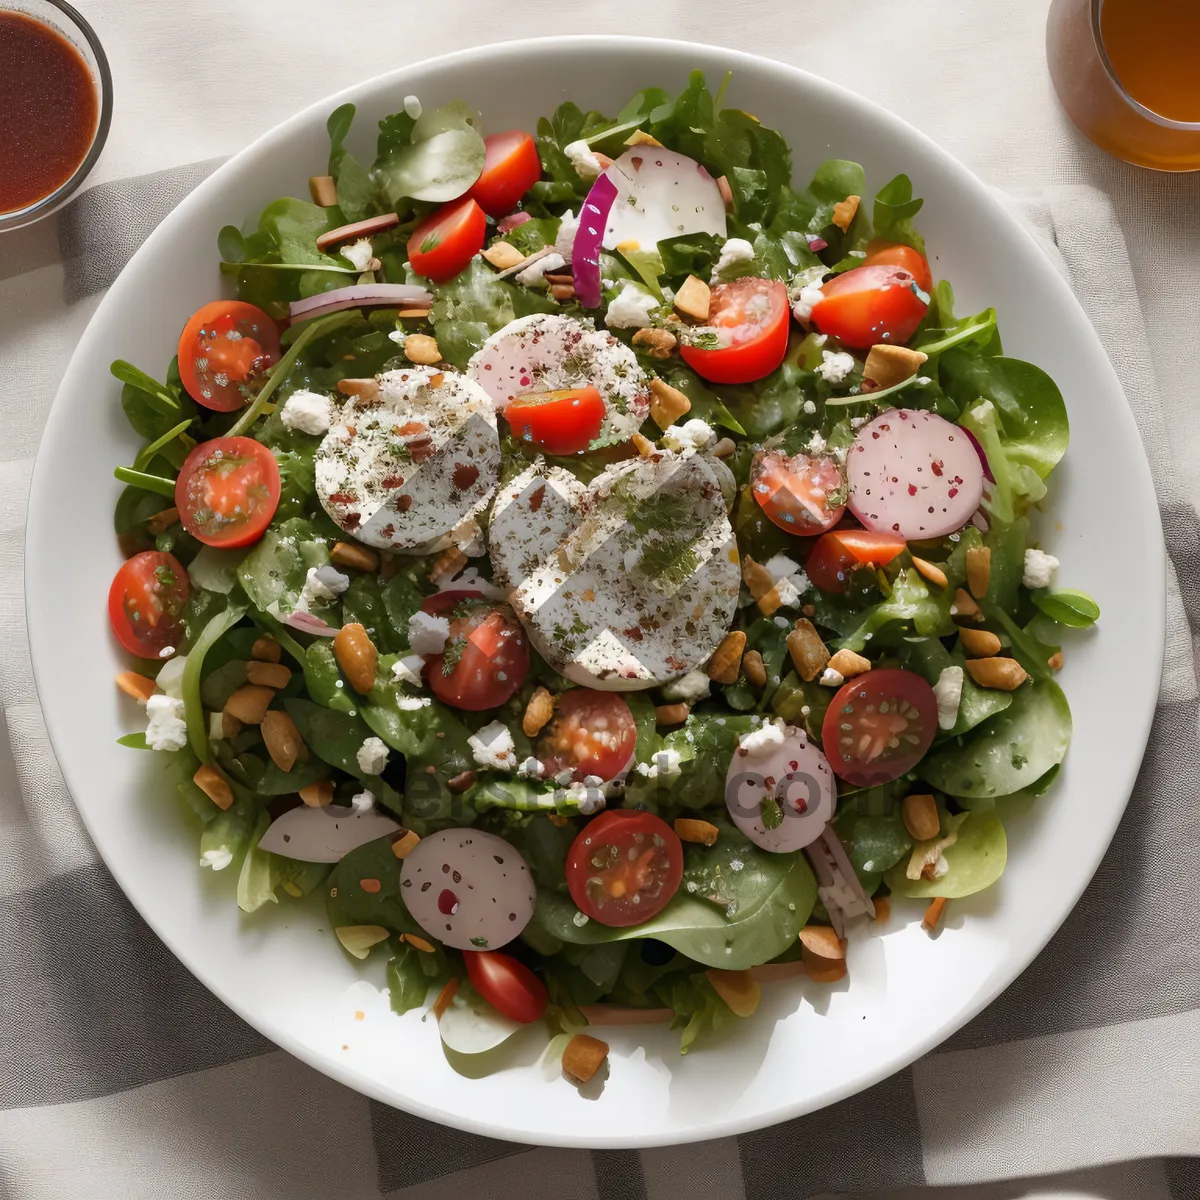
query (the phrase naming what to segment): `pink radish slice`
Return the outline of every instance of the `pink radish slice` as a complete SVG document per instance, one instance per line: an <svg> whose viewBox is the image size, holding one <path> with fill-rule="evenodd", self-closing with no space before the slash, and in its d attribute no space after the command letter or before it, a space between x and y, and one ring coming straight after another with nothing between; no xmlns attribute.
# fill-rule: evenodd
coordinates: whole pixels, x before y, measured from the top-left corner
<svg viewBox="0 0 1200 1200"><path fill-rule="evenodd" d="M612 206L617 194L617 187L606 173L597 178L581 208L579 221L572 249L572 263L576 298L584 308L597 308L602 301L602 287L599 260L602 240Z"/></svg>
<svg viewBox="0 0 1200 1200"><path fill-rule="evenodd" d="M935 414L921 410L889 409L860 429L848 455L849 508L868 530L896 533L908 540L940 537L967 525L981 501L984 475L978 454L964 430Z"/></svg>
<svg viewBox="0 0 1200 1200"><path fill-rule="evenodd" d="M286 811L270 825L259 842L259 848L284 857L307 862L336 862L356 848L400 829L399 822L373 809L360 813L351 807L330 805L325 807L299 807Z"/></svg>

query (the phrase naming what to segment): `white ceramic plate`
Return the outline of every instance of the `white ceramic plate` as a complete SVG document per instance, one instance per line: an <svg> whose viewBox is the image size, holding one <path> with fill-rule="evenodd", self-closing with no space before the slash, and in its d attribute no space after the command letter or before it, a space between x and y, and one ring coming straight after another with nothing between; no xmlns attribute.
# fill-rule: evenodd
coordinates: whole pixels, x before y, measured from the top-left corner
<svg viewBox="0 0 1200 1200"><path fill-rule="evenodd" d="M366 82L299 114L235 157L188 197L149 238L102 302L70 363L46 430L33 481L28 532L27 593L34 668L51 738L69 788L104 859L135 906L189 969L237 1013L282 1047L353 1088L416 1114L490 1136L534 1143L605 1147L663 1144L726 1135L776 1122L827 1105L880 1080L935 1046L996 997L1043 947L1074 905L1101 859L1129 796L1153 714L1164 635L1164 557L1149 471L1121 389L1081 308L1034 242L977 178L910 126L847 91L788 66L716 48L625 38L561 39L506 44L454 55ZM326 163L326 114L346 99L359 105L354 138L365 152L375 121L415 92L429 106L460 97L483 111L489 129L528 127L566 98L611 113L643 85L679 88L694 67L716 82L732 67L732 99L788 138L799 180L831 154L862 162L873 188L905 171L926 201L920 220L938 276L952 279L962 313L996 306L1007 351L1046 368L1062 387L1071 416L1072 445L1054 477L1042 537L1062 561L1061 579L1096 596L1104 612L1100 630L1071 641L1062 680L1075 715L1075 741L1058 785L1010 835L1009 867L998 888L950 906L948 928L934 941L918 928L919 906L899 904L886 933L858 933L850 949L849 986L815 986L796 980L772 985L757 1016L710 1048L680 1058L675 1035L660 1027L612 1031L612 1073L599 1099L585 1098L535 1065L540 1027L516 1038L502 1072L472 1080L449 1069L432 1022L388 1012L382 958L352 963L329 934L319 902L244 918L233 903L232 880L197 870L197 837L147 757L116 745L135 717L111 683L120 660L105 619L105 595L120 560L108 517L119 490L110 472L138 448L121 414L108 363L119 356L161 373L192 310L226 290L218 271L216 232L282 194L306 195L306 179ZM1122 569L1113 571L1112 546L1122 546Z"/></svg>

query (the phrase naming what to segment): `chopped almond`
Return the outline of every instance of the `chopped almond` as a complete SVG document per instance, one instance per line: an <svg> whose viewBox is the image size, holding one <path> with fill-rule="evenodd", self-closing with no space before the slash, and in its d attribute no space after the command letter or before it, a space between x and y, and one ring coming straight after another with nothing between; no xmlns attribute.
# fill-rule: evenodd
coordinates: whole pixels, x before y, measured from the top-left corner
<svg viewBox="0 0 1200 1200"><path fill-rule="evenodd" d="M590 1081L606 1060L609 1050L608 1044L587 1034L576 1034L569 1042L563 1053L562 1066L564 1077L573 1084L580 1085Z"/></svg>
<svg viewBox="0 0 1200 1200"><path fill-rule="evenodd" d="M515 266L524 261L525 256L511 244L500 240L482 252L482 257L490 264L498 270L505 270Z"/></svg>
<svg viewBox="0 0 1200 1200"><path fill-rule="evenodd" d="M687 720L690 710L688 704L682 702L673 704L656 706L656 725L665 726L681 724Z"/></svg>
<svg viewBox="0 0 1200 1200"><path fill-rule="evenodd" d="M156 690L157 685L154 680L133 671L127 671L119 674L114 678L119 689L127 695L144 704Z"/></svg>
<svg viewBox="0 0 1200 1200"><path fill-rule="evenodd" d="M248 683L278 689L285 687L291 679L292 672L289 668L279 663L264 662L253 660L246 663L246 675Z"/></svg>
<svg viewBox="0 0 1200 1200"><path fill-rule="evenodd" d="M449 1007L460 986L460 980L456 977L450 979L441 990L435 1000L431 1010L438 1021Z"/></svg>
<svg viewBox="0 0 1200 1200"><path fill-rule="evenodd" d="M740 673L742 656L748 638L744 631L735 630L727 633L710 659L707 670L710 679L714 682L727 685L736 683Z"/></svg>
<svg viewBox="0 0 1200 1200"><path fill-rule="evenodd" d="M650 416L660 429L666 430L691 409L691 402L683 392L673 387L660 378L653 378L650 385L652 395L650 409Z"/></svg>
<svg viewBox="0 0 1200 1200"><path fill-rule="evenodd" d="M823 983L834 983L845 977L847 973L847 967L844 957L840 959L828 959L814 953L802 945L801 950L801 957L806 973L814 982Z"/></svg>
<svg viewBox="0 0 1200 1200"><path fill-rule="evenodd" d="M398 859L404 859L415 847L421 839L413 830L406 830L404 834L392 843L392 853Z"/></svg>
<svg viewBox="0 0 1200 1200"><path fill-rule="evenodd" d="M797 620L794 630L787 635L786 643L792 661L800 677L806 682L810 682L823 672L830 660L830 654L814 625L806 617Z"/></svg>
<svg viewBox="0 0 1200 1200"><path fill-rule="evenodd" d="M912 559L913 566L923 578L944 590L948 585L948 580L943 569L936 565L914 555Z"/></svg>
<svg viewBox="0 0 1200 1200"><path fill-rule="evenodd" d="M838 936L831 926L811 924L801 929L799 939L803 947L820 958L827 960L844 959L846 954L846 941Z"/></svg>
<svg viewBox="0 0 1200 1200"><path fill-rule="evenodd" d="M930 794L914 794L905 797L902 803L901 810L902 819L906 829L915 841L922 842L936 838L940 830L940 818L935 798Z"/></svg>
<svg viewBox="0 0 1200 1200"><path fill-rule="evenodd" d="M283 772L290 772L298 758L307 757L307 749L291 716L280 710L269 710L263 717L260 727L264 743L273 762Z"/></svg>
<svg viewBox="0 0 1200 1200"><path fill-rule="evenodd" d="M984 546L970 546L966 552L966 572L969 590L974 598L981 598L986 595L990 580L991 549Z"/></svg>
<svg viewBox="0 0 1200 1200"><path fill-rule="evenodd" d="M230 808L233 802L233 795L229 782L214 768L206 763L198 768L193 777L193 781L209 798L217 807L223 810Z"/></svg>
<svg viewBox="0 0 1200 1200"><path fill-rule="evenodd" d="M833 655L827 665L846 679L854 677L870 671L872 667L870 660L850 650L842 649Z"/></svg>
<svg viewBox="0 0 1200 1200"><path fill-rule="evenodd" d="M1060 671L1065 663L1062 652L1056 652L1047 660L1047 664L1053 671Z"/></svg>
<svg viewBox="0 0 1200 1200"><path fill-rule="evenodd" d="M405 933L401 935L401 940L411 945L416 949L424 953L435 953L435 946L425 939L415 934L409 933Z"/></svg>
<svg viewBox="0 0 1200 1200"><path fill-rule="evenodd" d="M885 923L890 919L891 911L890 897L886 896L876 896L873 900L875 911L874 922L880 924Z"/></svg>
<svg viewBox="0 0 1200 1200"><path fill-rule="evenodd" d="M673 824L674 831L681 841L711 846L717 841L719 834L719 828L708 821L690 818L677 818Z"/></svg>
<svg viewBox="0 0 1200 1200"><path fill-rule="evenodd" d="M335 787L334 783L328 779L301 787L298 793L303 803L311 807L325 807L332 803Z"/></svg>
<svg viewBox="0 0 1200 1200"><path fill-rule="evenodd" d="M960 641L967 656L974 658L983 658L997 656L1001 649L1001 641L997 635L989 631L966 628L961 628L959 632Z"/></svg>
<svg viewBox="0 0 1200 1200"><path fill-rule="evenodd" d="M833 206L831 222L844 232L848 230L856 215L860 205L861 198L857 195L851 195Z"/></svg>
<svg viewBox="0 0 1200 1200"><path fill-rule="evenodd" d="M889 388L916 375L922 364L928 360L923 352L898 345L882 343L871 347L863 369L864 380L870 379L881 389Z"/></svg>
<svg viewBox="0 0 1200 1200"><path fill-rule="evenodd" d="M632 437L632 441L636 450L641 458L648 459L657 452L654 443L640 433L635 432Z"/></svg>
<svg viewBox="0 0 1200 1200"><path fill-rule="evenodd" d="M967 671L978 686L997 690L1014 691L1026 681L1028 675L1015 659L1000 657L968 659L965 664Z"/></svg>
<svg viewBox="0 0 1200 1200"><path fill-rule="evenodd" d="M280 663L282 655L282 649L280 645L274 638L267 636L257 638L251 648L251 657L259 662Z"/></svg>
<svg viewBox="0 0 1200 1200"><path fill-rule="evenodd" d="M983 620L983 614L975 600L965 589L957 588L950 611L952 617L979 622Z"/></svg>
<svg viewBox="0 0 1200 1200"><path fill-rule="evenodd" d="M377 551L357 544L338 541L330 551L330 560L336 565L374 574L378 570L380 559Z"/></svg>
<svg viewBox="0 0 1200 1200"><path fill-rule="evenodd" d="M329 175L310 177L309 182L310 194L314 204L327 208L336 206L338 202L335 179Z"/></svg>
<svg viewBox="0 0 1200 1200"><path fill-rule="evenodd" d="M689 275L676 294L673 303L674 308L683 315L700 322L708 322L711 306L711 293L709 285L695 275Z"/></svg>
<svg viewBox="0 0 1200 1200"><path fill-rule="evenodd" d="M929 904L923 917L922 924L927 930L932 931L938 927L941 921L946 903L946 897L936 897Z"/></svg>
<svg viewBox="0 0 1200 1200"><path fill-rule="evenodd" d="M647 132L641 129L637 129L627 138L624 144L629 147L642 146L650 146L659 148L663 148L663 144Z"/></svg>
<svg viewBox="0 0 1200 1200"><path fill-rule="evenodd" d="M532 738L538 735L550 720L555 709L555 698L544 686L538 686L530 698L522 720L522 729L526 736Z"/></svg>
<svg viewBox="0 0 1200 1200"><path fill-rule="evenodd" d="M647 327L639 330L633 337L632 342L634 346L644 349L652 357L660 360L670 358L677 346L677 338L668 330Z"/></svg>
<svg viewBox="0 0 1200 1200"><path fill-rule="evenodd" d="M403 353L409 361L419 365L431 365L441 361L441 353L435 338L422 334L410 334L405 339L402 346Z"/></svg>
<svg viewBox="0 0 1200 1200"><path fill-rule="evenodd" d="M760 652L756 650L750 650L744 656L742 662L742 668L747 680L752 686L760 687L765 685L767 678L766 668Z"/></svg>
<svg viewBox="0 0 1200 1200"><path fill-rule="evenodd" d="M223 711L245 724L259 725L276 693L270 687L249 684L238 689L228 699Z"/></svg>

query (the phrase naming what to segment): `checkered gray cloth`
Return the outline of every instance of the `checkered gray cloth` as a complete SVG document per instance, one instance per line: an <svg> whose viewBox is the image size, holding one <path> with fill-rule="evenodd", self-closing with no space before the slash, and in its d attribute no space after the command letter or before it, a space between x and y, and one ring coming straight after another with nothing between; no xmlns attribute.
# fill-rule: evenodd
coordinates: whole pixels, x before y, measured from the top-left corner
<svg viewBox="0 0 1200 1200"><path fill-rule="evenodd" d="M181 967L126 902L84 834L51 755L31 680L22 601L25 507L34 452L63 365L100 295L158 220L217 164L209 162L96 186L50 223L0 244L0 381L5 403L0 458L0 1008L0 1198L243 1196L355 1200L395 1194L428 1199L492 1193L536 1197L798 1197L1080 1171L1129 1160L1101 1176L1072 1175L1072 1185L1103 1187L1105 1196L1200 1198L1200 1142L1200 896L1195 867L1200 846L1200 743L1192 643L1200 627L1200 544L1197 507L1172 462L1200 432L1200 422L1167 430L1125 240L1108 198L1090 185L1061 186L1023 206L1024 214L1075 288L1121 376L1154 470L1170 558L1167 662L1154 729L1134 797L1110 851L1076 910L1043 954L989 1009L936 1052L863 1094L782 1127L681 1149L590 1152L524 1148L434 1126L348 1091L279 1051L227 1010Z"/></svg>

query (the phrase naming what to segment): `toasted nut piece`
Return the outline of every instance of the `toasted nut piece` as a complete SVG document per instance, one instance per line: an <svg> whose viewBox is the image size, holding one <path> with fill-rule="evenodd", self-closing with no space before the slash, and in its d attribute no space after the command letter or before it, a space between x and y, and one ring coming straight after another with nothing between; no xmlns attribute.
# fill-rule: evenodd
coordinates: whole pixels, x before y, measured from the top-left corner
<svg viewBox="0 0 1200 1200"><path fill-rule="evenodd" d="M657 452L654 443L639 433L635 432L632 437L632 442L640 457L645 458L649 458Z"/></svg>
<svg viewBox="0 0 1200 1200"><path fill-rule="evenodd" d="M733 440L727 437L721 437L714 445L709 452L713 456L719 458L726 458L732 456L736 450L736 445Z"/></svg>
<svg viewBox="0 0 1200 1200"><path fill-rule="evenodd" d="M286 712L278 710L270 710L265 713L260 726L264 743L273 762L284 772L290 772L298 758L306 755L306 747L293 720Z"/></svg>
<svg viewBox="0 0 1200 1200"><path fill-rule="evenodd" d="M370 573L377 572L381 558L375 550L353 543L340 542L335 542L330 552L330 559L334 564Z"/></svg>
<svg viewBox="0 0 1200 1200"><path fill-rule="evenodd" d="M677 347L677 339L672 333L665 329L643 328L633 335L632 342L634 346L644 348L650 356L656 359L668 359Z"/></svg>
<svg viewBox="0 0 1200 1200"><path fill-rule="evenodd" d="M868 659L850 650L842 649L832 656L827 665L847 679L867 672L872 669L872 664Z"/></svg>
<svg viewBox="0 0 1200 1200"><path fill-rule="evenodd" d="M370 950L374 945L387 940L389 932L386 928L376 925L349 925L336 927L334 931L339 941L347 952L359 959L366 959Z"/></svg>
<svg viewBox="0 0 1200 1200"><path fill-rule="evenodd" d="M527 737L535 737L551 719L555 705L555 698L545 687L539 686L531 696L522 719L522 729Z"/></svg>
<svg viewBox="0 0 1200 1200"><path fill-rule="evenodd" d="M397 312L397 317L403 319L427 319L431 311L431 304L422 305L418 303L413 303L401 308Z"/></svg>
<svg viewBox="0 0 1200 1200"><path fill-rule="evenodd" d="M943 570L939 566L913 555L912 560L914 567L923 578L943 589L948 586L948 580Z"/></svg>
<svg viewBox="0 0 1200 1200"><path fill-rule="evenodd" d="M732 684L736 682L740 673L741 662L747 639L746 632L735 630L727 633L711 657L707 669L708 676L714 682L724 684Z"/></svg>
<svg viewBox="0 0 1200 1200"><path fill-rule="evenodd" d="M278 663L261 662L256 660L246 662L246 673L247 681L251 684L264 686L276 689L286 686L292 675L292 671L287 667Z"/></svg>
<svg viewBox="0 0 1200 1200"><path fill-rule="evenodd" d="M690 709L688 704L682 702L673 704L656 706L656 724L663 726L681 724L687 720Z"/></svg>
<svg viewBox="0 0 1200 1200"><path fill-rule="evenodd" d="M940 819L935 798L930 794L916 794L906 796L902 802L901 813L905 827L914 840L918 842L928 841L937 837L940 830Z"/></svg>
<svg viewBox="0 0 1200 1200"><path fill-rule="evenodd" d="M709 969L705 973L706 977L713 989L738 1017L748 1017L756 1011L761 999L761 987L748 969L738 970Z"/></svg>
<svg viewBox="0 0 1200 1200"><path fill-rule="evenodd" d="M359 880L359 884L362 890L369 894L376 894L380 892L382 887L381 881L377 878L364 878Z"/></svg>
<svg viewBox="0 0 1200 1200"><path fill-rule="evenodd" d="M251 656L255 661L274 663L280 663L282 655L282 649L280 645L274 638L267 636L257 638L251 648Z"/></svg>
<svg viewBox="0 0 1200 1200"><path fill-rule="evenodd" d="M982 687L998 690L1015 691L1029 676L1015 659L999 657L968 659L965 664L967 670L976 684Z"/></svg>
<svg viewBox="0 0 1200 1200"><path fill-rule="evenodd" d="M607 1057L609 1050L608 1044L601 1040L586 1034L576 1034L571 1039L563 1052L562 1067L564 1077L573 1084L580 1085L589 1081L601 1067Z"/></svg>
<svg viewBox="0 0 1200 1200"><path fill-rule="evenodd" d="M801 611L804 616L811 618L816 615L816 609L814 605L810 604L806 604L801 607Z"/></svg>
<svg viewBox="0 0 1200 1200"><path fill-rule="evenodd" d="M365 628L360 623L350 623L342 627L334 638L332 646L335 658L353 688L361 694L368 694L375 683L378 653Z"/></svg>
<svg viewBox="0 0 1200 1200"><path fill-rule="evenodd" d="M674 831L681 841L702 844L706 846L712 846L717 841L719 834L719 829L710 822L698 819L684 818L678 818L673 822Z"/></svg>
<svg viewBox="0 0 1200 1200"><path fill-rule="evenodd" d="M961 628L959 632L960 641L967 656L974 658L983 658L998 655L1001 649L1001 642L998 636L990 631L966 628Z"/></svg>
<svg viewBox="0 0 1200 1200"><path fill-rule="evenodd" d="M456 794L464 793L473 785L476 779L476 774L474 770L466 769L448 780L446 786L449 791Z"/></svg>
<svg viewBox="0 0 1200 1200"><path fill-rule="evenodd" d="M716 179L719 192L722 198L723 203L727 213L732 213L734 206L732 191L726 176L722 175Z"/></svg>
<svg viewBox="0 0 1200 1200"><path fill-rule="evenodd" d="M551 824L559 828L564 827L569 823L569 819L565 816L556 812L547 813L547 817Z"/></svg>
<svg viewBox="0 0 1200 1200"><path fill-rule="evenodd" d="M880 924L885 923L890 919L891 911L890 897L886 896L875 896L873 902L875 911L874 922Z"/></svg>
<svg viewBox="0 0 1200 1200"><path fill-rule="evenodd" d="M119 689L127 695L143 703L156 691L157 686L154 680L132 671L127 671L119 674L114 678Z"/></svg>
<svg viewBox="0 0 1200 1200"><path fill-rule="evenodd" d="M337 390L344 395L358 396L365 399L372 399L380 393L380 386L375 378L347 378L339 381L336 385Z"/></svg>
<svg viewBox="0 0 1200 1200"><path fill-rule="evenodd" d="M430 365L441 361L441 352L434 337L422 334L410 334L405 338L402 349L405 356L411 363L422 365Z"/></svg>
<svg viewBox="0 0 1200 1200"><path fill-rule="evenodd" d="M335 207L338 202L335 179L329 175L309 177L310 195L314 204L323 207Z"/></svg>
<svg viewBox="0 0 1200 1200"><path fill-rule="evenodd" d="M763 595L757 599L756 604L763 616L773 616L782 606L782 596L777 586L773 583L771 588Z"/></svg>
<svg viewBox="0 0 1200 1200"><path fill-rule="evenodd" d="M222 724L222 735L225 740L231 740L237 736L243 728L243 723L231 714L227 712L222 712L221 716Z"/></svg>
<svg viewBox="0 0 1200 1200"><path fill-rule="evenodd" d="M275 694L271 687L250 684L237 689L228 699L223 711L245 724L259 725L262 720Z"/></svg>
<svg viewBox="0 0 1200 1200"><path fill-rule="evenodd" d="M663 144L641 128L633 131L626 140L624 144L631 147L643 145L662 148Z"/></svg>
<svg viewBox="0 0 1200 1200"><path fill-rule="evenodd" d="M233 796L230 784L218 771L208 764L203 764L198 768L193 777L193 781L209 798L217 807L223 810L229 809L233 802Z"/></svg>
<svg viewBox="0 0 1200 1200"><path fill-rule="evenodd" d="M711 293L709 285L695 275L689 275L676 294L673 303L675 310L685 316L701 322L707 322L711 307Z"/></svg>
<svg viewBox="0 0 1200 1200"><path fill-rule="evenodd" d="M315 246L321 253L333 246L371 236L392 228L401 223L398 214L392 212L335 228L317 237Z"/></svg>
<svg viewBox="0 0 1200 1200"><path fill-rule="evenodd" d="M976 599L986 596L990 580L991 549L983 546L972 546L966 550L966 572L969 590Z"/></svg>
<svg viewBox="0 0 1200 1200"><path fill-rule="evenodd" d="M797 620L794 630L787 635L786 644L794 666L803 680L810 682L826 668L830 660L830 654L811 621L805 618Z"/></svg>
<svg viewBox="0 0 1200 1200"><path fill-rule="evenodd" d="M298 793L303 803L310 807L325 807L332 803L334 796L335 786L332 780L322 780L299 789Z"/></svg>
<svg viewBox="0 0 1200 1200"><path fill-rule="evenodd" d="M457 546L450 546L441 553L435 561L430 571L430 578L432 582L440 584L442 581L451 579L455 576L467 565L468 559L467 555Z"/></svg>
<svg viewBox="0 0 1200 1200"><path fill-rule="evenodd" d="M923 917L922 924L927 930L932 931L937 928L940 923L946 903L946 897L936 897L929 904Z"/></svg>
<svg viewBox="0 0 1200 1200"><path fill-rule="evenodd" d="M660 378L651 379L650 387L652 394L650 409L650 416L663 431L676 422L677 418L687 413L691 407L691 402L684 393L673 387Z"/></svg>
<svg viewBox="0 0 1200 1200"><path fill-rule="evenodd" d="M752 597L758 602L761 610L764 599L774 591L776 601L778 598L774 578L768 570L751 556L747 554L742 560L742 577ZM776 603L769 613L763 608L764 615L771 615L780 605Z"/></svg>
<svg viewBox="0 0 1200 1200"><path fill-rule="evenodd" d="M1064 664L1063 653L1057 652L1047 660L1047 664L1052 670L1057 671L1061 670Z"/></svg>
<svg viewBox="0 0 1200 1200"><path fill-rule="evenodd" d="M831 222L844 232L848 230L858 210L861 198L857 195L849 195L842 201L835 204L832 211Z"/></svg>
<svg viewBox="0 0 1200 1200"><path fill-rule="evenodd" d="M766 668L760 652L756 650L747 651L742 660L742 668L747 680L752 686L759 687L765 685L767 678Z"/></svg>
<svg viewBox="0 0 1200 1200"><path fill-rule="evenodd" d="M810 924L801 929L799 939L803 947L819 958L832 961L846 958L846 941L838 936L832 927L826 925Z"/></svg>
<svg viewBox="0 0 1200 1200"><path fill-rule="evenodd" d="M450 1006L460 986L461 982L458 977L453 977L442 988L431 1007L431 1011L438 1021Z"/></svg>
<svg viewBox="0 0 1200 1200"><path fill-rule="evenodd" d="M511 244L503 241L498 241L482 252L482 257L498 270L505 270L524 261L525 256Z"/></svg>
<svg viewBox="0 0 1200 1200"><path fill-rule="evenodd" d="M641 246L640 242L636 239L627 239L617 244L615 248L618 253L626 254L640 250Z"/></svg>
<svg viewBox="0 0 1200 1200"><path fill-rule="evenodd" d="M154 514L146 520L147 531L155 535L161 534L179 521L179 513L177 508L171 507Z"/></svg>
<svg viewBox="0 0 1200 1200"><path fill-rule="evenodd" d="M392 843L392 853L398 859L404 859L420 841L419 835L408 829Z"/></svg>
<svg viewBox="0 0 1200 1200"><path fill-rule="evenodd" d="M836 959L829 959L815 953L802 944L801 949L801 958L806 973L814 982L823 983L831 983L839 981L846 976L847 970L844 957Z"/></svg>
<svg viewBox="0 0 1200 1200"><path fill-rule="evenodd" d="M863 369L863 377L872 381L881 389L896 385L914 376L928 357L923 352L898 345L882 343L871 347Z"/></svg>
<svg viewBox="0 0 1200 1200"><path fill-rule="evenodd" d="M416 949L424 953L435 953L435 946L425 939L417 935L410 933L405 933L401 935L401 941L406 942L411 945Z"/></svg>
<svg viewBox="0 0 1200 1200"><path fill-rule="evenodd" d="M957 588L951 608L951 616L957 618L979 622L983 620L983 614L975 600L965 589Z"/></svg>
<svg viewBox="0 0 1200 1200"><path fill-rule="evenodd" d="M575 289L573 283L551 283L549 290L550 296L557 301L562 302L570 300L575 297Z"/></svg>

